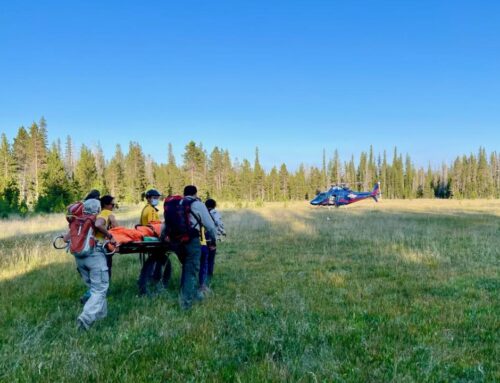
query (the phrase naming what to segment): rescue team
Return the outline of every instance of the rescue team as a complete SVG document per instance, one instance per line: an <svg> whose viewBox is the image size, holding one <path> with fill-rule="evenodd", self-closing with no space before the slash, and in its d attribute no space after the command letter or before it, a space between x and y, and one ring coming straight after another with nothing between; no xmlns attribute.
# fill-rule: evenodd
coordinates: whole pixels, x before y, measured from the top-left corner
<svg viewBox="0 0 500 383"><path fill-rule="evenodd" d="M226 235L221 215L216 209L216 201L208 198L204 204L197 196L197 188L191 184L184 188L183 196L172 196L165 199L161 232L159 240L168 243L168 250L176 253L182 266L179 302L181 309L186 310L190 309L194 302L203 300L210 292L209 286L214 272L217 240ZM106 244L116 245L117 241L113 238L112 229L119 226L113 211L116 205L113 197L109 195L101 196L97 190L92 190L81 203L74 204L69 207L68 221L70 225L70 231L65 237L69 244L69 249L75 257L77 269L88 289L81 299L83 309L77 320L78 327L83 330L88 330L93 323L107 315L107 303L106 298L111 278L112 256L107 253ZM160 289L167 287L172 267L165 247L160 247L150 254L143 265L138 279L139 295L148 295L148 286L155 285ZM150 189L145 194L147 202L141 213L139 225L148 225L160 222L160 212L158 208L161 195L156 189Z"/></svg>

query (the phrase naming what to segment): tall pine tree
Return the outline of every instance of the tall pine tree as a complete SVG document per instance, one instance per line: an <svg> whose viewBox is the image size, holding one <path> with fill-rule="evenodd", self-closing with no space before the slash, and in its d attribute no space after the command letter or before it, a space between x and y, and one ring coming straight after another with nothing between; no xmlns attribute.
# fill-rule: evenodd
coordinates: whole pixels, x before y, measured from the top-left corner
<svg viewBox="0 0 500 383"><path fill-rule="evenodd" d="M80 150L80 155L75 168L75 180L79 193L83 196L87 194L90 190L98 187L97 172L95 160L94 156L91 150L84 145L83 144Z"/></svg>
<svg viewBox="0 0 500 383"><path fill-rule="evenodd" d="M253 186L255 198L263 201L265 197L265 170L261 167L259 157L259 151L256 147L255 154L254 169Z"/></svg>
<svg viewBox="0 0 500 383"><path fill-rule="evenodd" d="M60 154L60 149L54 144L47 155L47 166L42 175L42 188L40 197L37 200L35 207L35 211L48 213L57 212L63 212L68 204L72 202L75 197L72 192L72 189L66 174L63 161Z"/></svg>
<svg viewBox="0 0 500 383"><path fill-rule="evenodd" d="M45 170L47 162L47 132L45 119L42 117L39 124L33 123L30 128L30 140L29 155L30 165L29 178L30 186L28 192L28 204L34 204L38 198L41 191L42 175Z"/></svg>
<svg viewBox="0 0 500 383"><path fill-rule="evenodd" d="M125 158L126 189L125 197L128 202L139 203L143 197L146 190L146 181L145 158L141 146L135 142L130 142L129 146L129 150Z"/></svg>
<svg viewBox="0 0 500 383"><path fill-rule="evenodd" d="M115 197L116 200L121 202L125 200L126 192L125 194L126 186L125 171L124 156L120 145L117 143L114 155L111 159L108 166L105 169L105 175L107 188L110 194Z"/></svg>
<svg viewBox="0 0 500 383"><path fill-rule="evenodd" d="M15 164L14 159L10 145L5 134L2 133L0 141L0 195L14 177L15 175Z"/></svg>

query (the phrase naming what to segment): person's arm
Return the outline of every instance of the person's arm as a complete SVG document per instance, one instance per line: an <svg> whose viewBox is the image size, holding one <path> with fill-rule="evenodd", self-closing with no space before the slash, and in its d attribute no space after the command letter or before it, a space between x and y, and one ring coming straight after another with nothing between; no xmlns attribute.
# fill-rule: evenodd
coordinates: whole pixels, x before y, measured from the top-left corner
<svg viewBox="0 0 500 383"><path fill-rule="evenodd" d="M118 226L119 226L119 225L114 215L111 214L108 219L109 219L109 226L110 228L114 228Z"/></svg>
<svg viewBox="0 0 500 383"><path fill-rule="evenodd" d="M217 212L214 210L209 210L209 213L213 220L216 227L217 229L219 225L217 216Z"/></svg>
<svg viewBox="0 0 500 383"><path fill-rule="evenodd" d="M108 239L112 240L112 235L106 228L106 220L102 218L97 218L96 223L95 221L95 226L99 231L105 235L106 239Z"/></svg>
<svg viewBox="0 0 500 383"><path fill-rule="evenodd" d="M149 208L149 205L146 205L143 209L141 213L139 224L142 225L147 225L149 221L149 219L151 212Z"/></svg>
<svg viewBox="0 0 500 383"><path fill-rule="evenodd" d="M222 217L218 211L213 211L212 217L213 216L216 223L217 228L218 232L222 235L226 235L226 234L223 221L222 222Z"/></svg>
<svg viewBox="0 0 500 383"><path fill-rule="evenodd" d="M205 228L211 238L216 238L216 228L213 220L205 205L199 201L194 201L191 206L191 210L201 221L201 223Z"/></svg>

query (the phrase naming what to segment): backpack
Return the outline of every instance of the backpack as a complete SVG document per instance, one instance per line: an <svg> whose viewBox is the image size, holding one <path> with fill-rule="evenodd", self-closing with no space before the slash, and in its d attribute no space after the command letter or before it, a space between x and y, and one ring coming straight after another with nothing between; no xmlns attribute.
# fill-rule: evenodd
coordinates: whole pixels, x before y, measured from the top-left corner
<svg viewBox="0 0 500 383"><path fill-rule="evenodd" d="M68 206L66 215L66 219L70 224L75 218L83 216L84 204L81 200L72 204Z"/></svg>
<svg viewBox="0 0 500 383"><path fill-rule="evenodd" d="M165 199L164 206L164 212L165 226L164 231L161 236L162 240L167 240L173 243L188 243L190 240L199 236L199 231L191 227L190 220L190 215L192 215L198 222L201 228L201 224L199 220L191 211L191 204L196 200L183 198L182 196L174 195Z"/></svg>
<svg viewBox="0 0 500 383"><path fill-rule="evenodd" d="M70 233L69 250L75 257L82 258L91 255L94 251L96 245L95 232L95 227L96 215L86 214L82 211L81 215L73 217L69 225Z"/></svg>

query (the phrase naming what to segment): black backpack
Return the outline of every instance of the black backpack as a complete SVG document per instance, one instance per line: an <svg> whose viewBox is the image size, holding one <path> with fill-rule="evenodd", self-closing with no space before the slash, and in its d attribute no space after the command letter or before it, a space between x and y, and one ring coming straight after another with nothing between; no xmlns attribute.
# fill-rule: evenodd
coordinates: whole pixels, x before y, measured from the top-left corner
<svg viewBox="0 0 500 383"><path fill-rule="evenodd" d="M196 219L201 229L201 224L197 216L191 212L191 204L196 200L183 198L182 196L177 195L171 196L165 199L164 204L165 231L161 234L163 239L172 243L188 243L190 240L199 236L199 231L191 227L190 220L191 215Z"/></svg>

